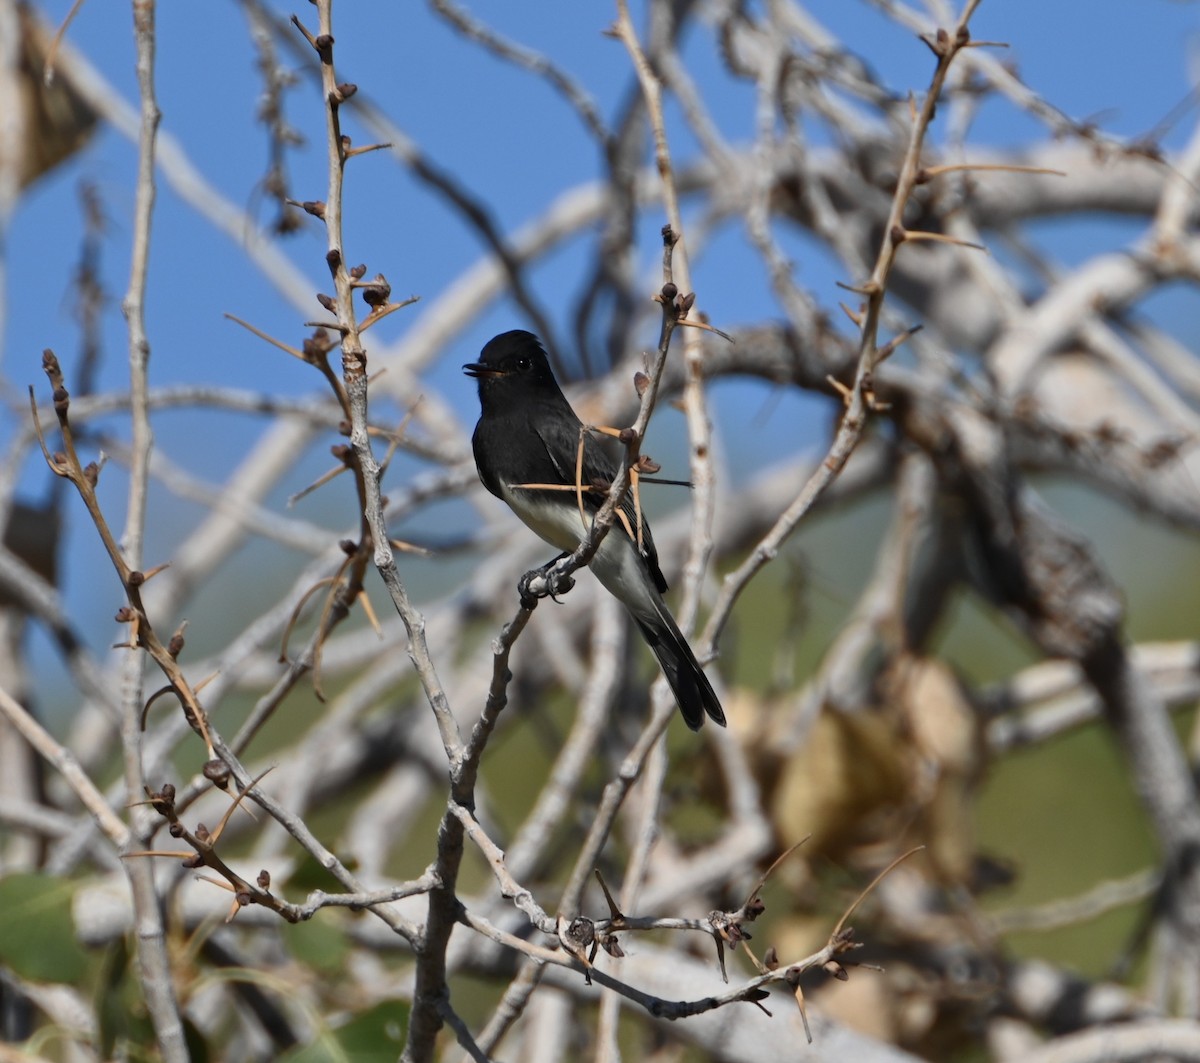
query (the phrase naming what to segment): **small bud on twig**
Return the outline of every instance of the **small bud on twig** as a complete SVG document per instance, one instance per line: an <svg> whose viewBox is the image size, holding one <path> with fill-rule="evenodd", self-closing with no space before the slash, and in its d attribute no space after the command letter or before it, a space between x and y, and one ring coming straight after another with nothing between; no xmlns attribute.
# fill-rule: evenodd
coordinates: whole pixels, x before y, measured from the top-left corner
<svg viewBox="0 0 1200 1063"><path fill-rule="evenodd" d="M848 973L842 965L834 960L830 960L822 965L824 970L835 978L841 981L848 981Z"/></svg>
<svg viewBox="0 0 1200 1063"><path fill-rule="evenodd" d="M228 787L230 776L229 768L219 759L215 758L207 761L202 770L202 774L217 787L225 791Z"/></svg>
<svg viewBox="0 0 1200 1063"><path fill-rule="evenodd" d="M373 308L385 305L390 297L391 288L383 274L378 273L370 284L363 287L362 296L365 303Z"/></svg>
<svg viewBox="0 0 1200 1063"><path fill-rule="evenodd" d="M570 944L580 948L585 948L591 945L595 938L595 926L592 920L581 916L573 919L566 929L564 935Z"/></svg>
<svg viewBox="0 0 1200 1063"><path fill-rule="evenodd" d="M330 333L323 329L314 329L312 336L306 339L302 346L303 353L308 360L313 361L323 357L336 345Z"/></svg>

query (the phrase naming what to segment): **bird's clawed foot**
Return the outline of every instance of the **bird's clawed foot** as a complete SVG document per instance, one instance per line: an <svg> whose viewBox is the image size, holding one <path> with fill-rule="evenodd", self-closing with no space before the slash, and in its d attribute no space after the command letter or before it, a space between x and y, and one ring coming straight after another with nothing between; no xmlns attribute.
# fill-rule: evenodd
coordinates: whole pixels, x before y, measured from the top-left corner
<svg viewBox="0 0 1200 1063"><path fill-rule="evenodd" d="M526 572L518 581L518 590L522 607L528 609L534 608L539 600L547 596L558 603L558 596L566 593L571 590L575 582L571 575L558 569L559 562L570 555L564 552L543 566Z"/></svg>

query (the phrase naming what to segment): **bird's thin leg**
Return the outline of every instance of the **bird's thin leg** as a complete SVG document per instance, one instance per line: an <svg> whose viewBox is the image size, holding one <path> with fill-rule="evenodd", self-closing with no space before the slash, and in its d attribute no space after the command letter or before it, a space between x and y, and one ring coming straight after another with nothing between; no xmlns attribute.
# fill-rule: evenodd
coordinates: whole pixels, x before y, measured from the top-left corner
<svg viewBox="0 0 1200 1063"><path fill-rule="evenodd" d="M525 573L518 582L518 590L522 607L531 609L536 606L538 600L544 597L549 597L557 603L558 595L567 593L574 585L572 576L556 573L556 565L562 560L570 555L570 551L559 554L546 564Z"/></svg>

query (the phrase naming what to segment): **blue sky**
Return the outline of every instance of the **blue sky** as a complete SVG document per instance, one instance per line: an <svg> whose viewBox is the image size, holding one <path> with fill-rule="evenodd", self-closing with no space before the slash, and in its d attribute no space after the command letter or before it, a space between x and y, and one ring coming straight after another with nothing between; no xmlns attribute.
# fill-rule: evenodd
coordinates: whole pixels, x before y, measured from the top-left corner
<svg viewBox="0 0 1200 1063"><path fill-rule="evenodd" d="M536 216L555 193L597 175L597 151L574 114L539 79L479 53L418 5L345 5L336 8L339 73L358 82L440 166L485 199L503 229L510 231ZM1136 0L1080 5L1068 2L983 2L974 22L975 36L1005 40L1026 81L1071 116L1098 118L1106 131L1134 137L1153 127L1189 90L1189 62L1198 40L1197 5L1173 0ZM159 380L194 379L287 388L275 360L221 319L226 310L250 317L279 334L294 334L298 313L243 264L238 247L203 223L160 182L150 297L151 329ZM158 87L164 130L179 137L205 176L235 204L266 220L271 211L255 190L265 168L265 144L255 118L258 84L240 10L233 4L207 6L202 27L190 4L159 5ZM97 184L112 223L105 254L109 285L116 297L124 290L132 210L133 145L110 130L98 137L80 158L45 180L22 202L9 230L9 318L4 343L4 374L21 383L20 363L48 344L69 353L78 334L66 313L66 279L77 255L81 219L74 193L81 178ZM347 254L387 273L395 290L433 297L478 256L479 240L457 216L383 155L362 158L350 173ZM580 5L566 17L561 2L477 6L474 13L514 39L553 56L592 93L605 117L612 117L629 86L629 63L620 45L602 34L614 15L606 3ZM829 0L808 7L831 31L842 35L896 91L923 88L931 67L926 49L867 3ZM743 260L738 233L722 235L710 285L699 293L714 320L735 324L775 312L757 269ZM129 100L135 95L129 10L121 5L86 3L68 36ZM751 132L752 90L724 74L708 33L694 30L684 44L690 66L727 138L745 144ZM325 185L321 119L314 94L302 87L288 98L288 118L309 140L291 159L294 191L303 198L322 198ZM977 128L981 143L1015 144L1041 135L1034 122L1004 101L987 104ZM323 234L315 221L284 245L315 288L324 282ZM117 388L122 381L123 323L113 305L104 330L110 353L103 384ZM506 305L473 330L466 353L514 318ZM572 265L566 252L537 278L542 299ZM830 281L801 260L799 275L828 300ZM685 128L673 124L675 157L685 162L695 151ZM420 316L419 308L390 322L389 340ZM43 8L51 20L60 19L68 4L59 0ZM1195 118L1192 113L1167 140L1178 145ZM643 251L647 265L658 257L653 241ZM346 123L359 144L366 139L349 117ZM295 5L303 17L316 17L310 5ZM737 270L725 268L729 254L738 254Z"/></svg>
<svg viewBox="0 0 1200 1063"><path fill-rule="evenodd" d="M339 75L358 83L437 163L487 203L504 232L537 217L554 195L599 174L597 150L574 113L541 81L467 45L419 3L337 4L335 14ZM1074 118L1094 118L1110 133L1133 138L1153 128L1188 92L1197 69L1200 7L1176 0L1106 0L1086 5L1064 0L984 0L973 25L974 37L1003 40L1027 83ZM127 282L136 147L113 130L103 130L78 157L41 182L21 201L7 231L7 317L2 348L5 408L0 410L0 445L6 442L29 382L45 391L39 352L53 346L69 370L78 354L79 329L70 312L69 279L78 257L82 226L77 190L82 180L97 186L110 222L102 260L110 301L104 316L101 390L124 388L126 335L119 304ZM240 247L201 219L160 179L147 308L153 384L214 383L299 396L320 392L316 376L223 319L229 311L293 343L303 334L302 321L322 315L315 301L301 311L247 263ZM197 168L232 204L265 222L273 215L257 190L266 166L265 136L255 119L259 85L240 7L233 4L163 3L158 7L158 88L164 131L179 138ZM381 152L355 161L348 181L347 258L387 275L397 295L420 294L427 305L481 255L480 240L443 201L418 184L390 157ZM551 55L591 93L607 120L616 114L631 82L628 56L604 31L616 13L608 3L474 4L472 13L518 42ZM717 389L718 423L751 454L816 446L829 425L826 408L789 395L776 402L763 385L728 383ZM923 90L932 67L926 48L868 4L847 0L808 4L812 16L850 44L895 91ZM781 316L739 229L719 231L693 269L702 306L721 328ZM219 481L263 426L250 418L206 413L175 413L155 420L163 451L196 473ZM129 6L90 0L67 36L128 100L136 100ZM754 92L724 73L709 30L696 26L683 45L688 64L726 138L736 144L750 141ZM527 325L507 299L487 307L428 376L468 424L475 416L474 389L458 370L495 331ZM288 119L308 140L289 160L296 197L324 197L323 117L316 94L304 84L287 96ZM115 592L89 575L99 559L91 532L75 514L71 536L71 591L97 619L111 615ZM561 292L575 296L584 257L577 241L567 245L533 274L534 287L564 336ZM986 104L975 131L978 143L1004 146L1045 138L1036 123L1004 101ZM1131 232L1090 221L1057 227L1044 237L1056 258L1068 264ZM328 287L321 225L307 218L303 230L282 245L314 291ZM834 283L847 278L795 238L798 278L832 309L841 296ZM165 550L191 517L160 493L154 514ZM1176 333L1195 321L1194 295L1163 301L1160 311ZM394 341L420 321L422 303L379 326L378 341ZM649 278L659 253L656 236L662 217L646 217L641 261ZM680 164L695 156L695 146L672 107L672 147ZM24 491L39 496L47 485L45 469L31 461L22 479ZM125 490L118 470L105 480L106 502L119 517ZM298 467L293 490L330 462L319 452ZM1197 119L1192 109L1166 138L1168 147L1179 147ZM52 23L66 14L66 0L41 6ZM310 4L279 9L316 23ZM360 145L370 139L349 115L346 128Z"/></svg>

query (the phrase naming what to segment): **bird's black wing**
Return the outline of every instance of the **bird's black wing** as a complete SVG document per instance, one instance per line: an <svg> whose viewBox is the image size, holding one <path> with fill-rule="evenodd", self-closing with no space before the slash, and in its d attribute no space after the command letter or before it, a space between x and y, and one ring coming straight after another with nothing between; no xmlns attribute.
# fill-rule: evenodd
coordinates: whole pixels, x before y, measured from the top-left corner
<svg viewBox="0 0 1200 1063"><path fill-rule="evenodd" d="M580 422L573 415L569 423L562 417L535 418L534 426L558 475L552 482L574 485L577 481L577 463ZM591 432L583 432L584 450L581 483L586 489L594 484L610 485L617 473L617 467ZM643 512L641 523L641 554L660 593L665 593L668 586L659 566L658 557L648 522ZM620 507L637 537L638 520L631 491L627 491ZM583 497L585 508L593 514L603 505L604 495L595 490L586 490ZM627 534L622 522L618 521L610 534ZM561 492L571 505L577 505L576 497L566 492Z"/></svg>

